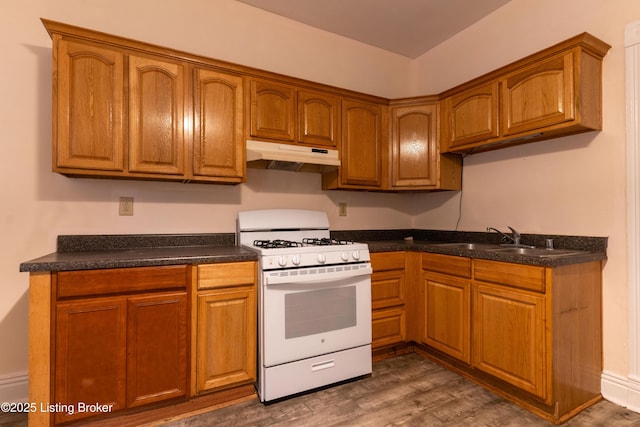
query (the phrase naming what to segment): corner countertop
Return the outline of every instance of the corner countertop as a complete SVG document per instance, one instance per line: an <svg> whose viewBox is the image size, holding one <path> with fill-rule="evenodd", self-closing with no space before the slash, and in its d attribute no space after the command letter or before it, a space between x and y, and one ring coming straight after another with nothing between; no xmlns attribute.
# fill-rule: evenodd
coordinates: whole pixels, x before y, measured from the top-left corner
<svg viewBox="0 0 640 427"><path fill-rule="evenodd" d="M20 264L20 272L64 271L186 264L198 264L255 261L259 260L257 251L235 245L235 235L231 233L211 234L123 235L92 235L58 236L56 252ZM441 246L437 244L456 242L466 242L499 244L499 236L494 233L418 230L389 230L357 231L332 231L332 238L367 242L371 253L398 251L424 252L550 267L606 260L607 237L564 236L558 235L523 235L523 243L543 247L546 239L553 238L557 248L573 249L580 252L576 254L546 258L542 257Z"/></svg>

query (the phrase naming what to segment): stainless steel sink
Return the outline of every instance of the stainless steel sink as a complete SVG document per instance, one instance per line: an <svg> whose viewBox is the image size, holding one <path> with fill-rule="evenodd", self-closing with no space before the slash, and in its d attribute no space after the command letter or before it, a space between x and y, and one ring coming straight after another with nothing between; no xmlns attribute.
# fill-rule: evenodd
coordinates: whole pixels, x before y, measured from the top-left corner
<svg viewBox="0 0 640 427"><path fill-rule="evenodd" d="M507 254L512 254L532 256L541 257L555 257L582 254L589 253L585 251L565 249L555 249L533 248L513 248L515 247L507 248L502 248L492 249L491 252Z"/></svg>
<svg viewBox="0 0 640 427"><path fill-rule="evenodd" d="M458 242L454 243L450 243L432 244L438 247L455 249L478 250L490 250L499 249L501 246L491 244L475 243L461 243Z"/></svg>

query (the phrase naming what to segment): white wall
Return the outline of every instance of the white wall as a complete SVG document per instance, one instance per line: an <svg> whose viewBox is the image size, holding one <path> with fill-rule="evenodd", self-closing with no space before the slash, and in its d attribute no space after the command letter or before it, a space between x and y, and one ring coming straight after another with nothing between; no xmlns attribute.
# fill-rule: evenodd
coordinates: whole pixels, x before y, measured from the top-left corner
<svg viewBox="0 0 640 427"><path fill-rule="evenodd" d="M586 31L612 45L603 65L603 132L584 134L469 156L464 159L463 192L455 195L447 194L417 199L416 227L453 228L457 219L459 203L462 196L462 211L459 230L482 231L488 226L503 228L510 224L521 232L602 236L609 236L608 260L604 270L604 369L626 375L628 371L626 242L625 155L625 92L624 33L625 25L640 18L640 3L636 0L619 0L612 2L597 0L513 0L489 16L421 57L415 61L416 88L423 93L440 92L556 43Z"/></svg>
<svg viewBox="0 0 640 427"><path fill-rule="evenodd" d="M90 234L209 232L233 232L237 211L246 209L301 206L328 211L333 229L384 228L421 228L454 229L462 206L459 230L481 231L489 225L501 228L511 225L523 232L610 236L604 279L604 368L625 376L628 370L624 147L624 24L640 19L640 2L633 0L516 0L414 61L277 17L232 0L134 0L24 0L20 2L2 2L0 9L0 46L4 60L0 72L0 192L3 207L0 211L0 297L0 401L11 397L27 368L28 274L18 272L19 263L54 251L57 234ZM586 30L614 46L604 61L603 131L466 157L461 206L460 193L405 195L321 191L319 175L282 172L249 170L247 184L232 187L148 182L71 179L51 173L51 41L38 19L42 17L290 75L389 98L437 93ZM135 196L135 216L117 216L118 196ZM337 202L349 203L349 216L337 217Z"/></svg>

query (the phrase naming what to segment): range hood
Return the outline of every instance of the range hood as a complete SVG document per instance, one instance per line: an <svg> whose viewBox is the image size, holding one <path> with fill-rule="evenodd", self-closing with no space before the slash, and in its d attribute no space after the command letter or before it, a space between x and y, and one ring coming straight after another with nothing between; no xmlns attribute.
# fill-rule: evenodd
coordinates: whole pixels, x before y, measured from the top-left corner
<svg viewBox="0 0 640 427"><path fill-rule="evenodd" d="M246 152L247 166L251 167L293 171L312 172L323 172L329 169L340 166L339 154L337 150L276 143L252 140L246 140Z"/></svg>

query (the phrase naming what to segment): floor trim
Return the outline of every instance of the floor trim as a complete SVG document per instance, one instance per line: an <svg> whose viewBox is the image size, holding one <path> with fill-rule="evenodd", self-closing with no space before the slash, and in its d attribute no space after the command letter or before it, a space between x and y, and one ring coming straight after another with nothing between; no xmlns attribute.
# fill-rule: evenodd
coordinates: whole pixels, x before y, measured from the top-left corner
<svg viewBox="0 0 640 427"><path fill-rule="evenodd" d="M0 402L26 402L28 399L28 371L23 371L21 372L17 372L4 375L0 375Z"/></svg>

